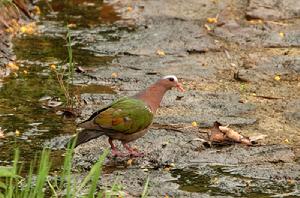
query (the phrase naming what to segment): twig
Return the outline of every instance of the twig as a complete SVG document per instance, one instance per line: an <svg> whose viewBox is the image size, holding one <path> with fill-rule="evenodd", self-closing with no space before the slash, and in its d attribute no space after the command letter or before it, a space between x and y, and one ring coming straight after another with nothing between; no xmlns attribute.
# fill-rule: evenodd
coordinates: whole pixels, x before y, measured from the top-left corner
<svg viewBox="0 0 300 198"><path fill-rule="evenodd" d="M269 96L259 95L255 95L255 97L267 99L276 99L274 100L281 99L285 99L283 97L279 97Z"/></svg>

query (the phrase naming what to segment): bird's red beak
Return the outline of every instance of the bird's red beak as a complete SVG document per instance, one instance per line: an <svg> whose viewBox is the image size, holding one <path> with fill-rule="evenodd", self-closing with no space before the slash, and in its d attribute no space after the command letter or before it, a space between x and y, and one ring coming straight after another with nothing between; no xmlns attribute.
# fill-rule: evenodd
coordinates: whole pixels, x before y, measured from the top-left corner
<svg viewBox="0 0 300 198"><path fill-rule="evenodd" d="M179 91L184 92L185 91L182 85L183 84L177 83L176 87Z"/></svg>

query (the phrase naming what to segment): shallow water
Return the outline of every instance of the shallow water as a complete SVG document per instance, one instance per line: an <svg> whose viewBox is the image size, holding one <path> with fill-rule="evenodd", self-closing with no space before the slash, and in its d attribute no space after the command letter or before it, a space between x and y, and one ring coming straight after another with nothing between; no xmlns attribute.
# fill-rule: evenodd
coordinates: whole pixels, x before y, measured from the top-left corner
<svg viewBox="0 0 300 198"><path fill-rule="evenodd" d="M76 27L73 27L74 31L87 30L91 27L99 27L104 29L108 28L111 34L111 23L120 18L113 11L111 7L98 1L65 1L55 0L48 5L43 1L37 2L41 9L41 13L40 20L37 24L39 31L47 32L52 32L57 30L57 34L46 34L40 33L32 35L21 35L13 40L14 46L14 52L17 58L17 64L20 68L19 71L4 80L0 92L0 125L5 132L6 137L0 144L1 148L0 153L0 165L10 164L13 157L14 147L19 147L21 151L21 156L20 160L26 164L42 149L44 142L54 137L67 134L74 134L76 127L74 119L64 119L57 113L62 106L52 108L47 105L47 98L59 102L63 99L63 93L60 88L55 76L49 66L54 63L58 67L66 64L68 57L67 45L66 40L67 24L76 22ZM96 69L100 67L104 67L114 59L114 57L102 55L97 57L88 51L80 48L86 44L77 41L72 44L74 61L75 66L86 68L90 67ZM89 84L90 85L75 84L73 87L81 93L93 93L97 94L101 93L114 94L114 90L108 86ZM54 151L53 156L54 161L59 162L61 157L61 151ZM107 31L103 31L103 35L107 35ZM54 163L56 167L60 165Z"/></svg>

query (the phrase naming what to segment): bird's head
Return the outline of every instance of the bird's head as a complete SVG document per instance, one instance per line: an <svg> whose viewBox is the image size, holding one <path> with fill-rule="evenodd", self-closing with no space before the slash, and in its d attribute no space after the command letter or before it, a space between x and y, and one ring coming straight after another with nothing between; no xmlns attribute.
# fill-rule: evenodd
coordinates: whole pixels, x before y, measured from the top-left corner
<svg viewBox="0 0 300 198"><path fill-rule="evenodd" d="M158 81L159 84L163 86L168 90L174 88L172 87L176 87L179 91L185 91L182 86L178 81L177 77L174 75L168 75L166 76L165 76Z"/></svg>

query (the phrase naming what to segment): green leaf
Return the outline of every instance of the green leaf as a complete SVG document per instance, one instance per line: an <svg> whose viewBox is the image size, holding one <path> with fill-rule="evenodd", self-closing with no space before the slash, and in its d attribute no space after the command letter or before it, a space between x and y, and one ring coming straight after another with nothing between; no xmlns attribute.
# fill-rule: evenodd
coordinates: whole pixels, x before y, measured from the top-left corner
<svg viewBox="0 0 300 198"><path fill-rule="evenodd" d="M5 189L7 188L7 185L4 183L0 181L0 188Z"/></svg>
<svg viewBox="0 0 300 198"><path fill-rule="evenodd" d="M8 167L0 166L0 177L14 177L17 175L15 175L13 167Z"/></svg>

